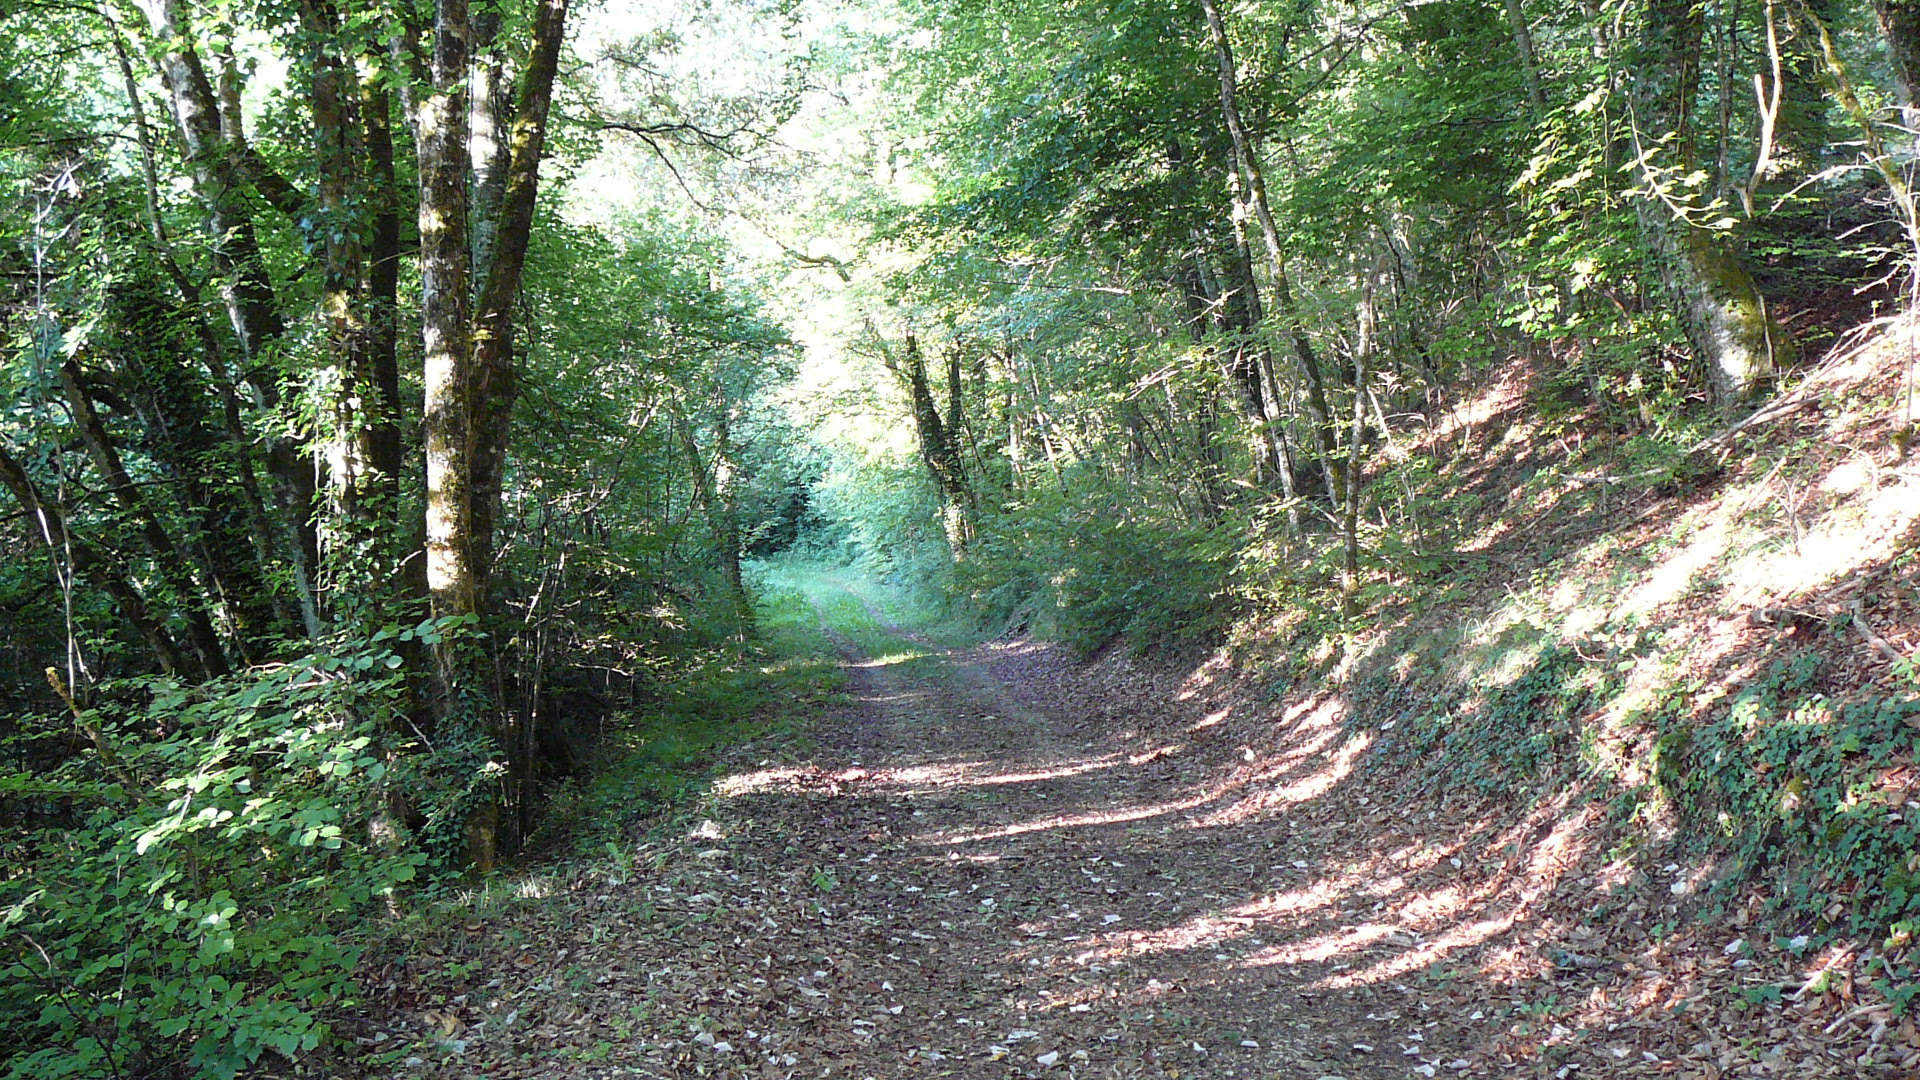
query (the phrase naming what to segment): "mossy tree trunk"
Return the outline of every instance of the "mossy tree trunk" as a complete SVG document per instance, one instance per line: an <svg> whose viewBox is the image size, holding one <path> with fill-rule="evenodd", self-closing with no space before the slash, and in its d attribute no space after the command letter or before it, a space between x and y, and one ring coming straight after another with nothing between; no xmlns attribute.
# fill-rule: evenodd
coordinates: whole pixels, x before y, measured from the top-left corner
<svg viewBox="0 0 1920 1080"><path fill-rule="evenodd" d="M202 30L193 23L191 6L179 0L163 0L153 14L158 67L166 86L194 194L203 207L213 264L220 278L219 293L228 313L237 347L237 383L245 383L261 408L272 410L280 404L281 387L268 351L288 330L260 245L249 188L264 202L286 211L295 208L288 186L264 167L247 141L238 104L238 77L229 58L223 64L219 94L201 54ZM266 462L277 502L274 532L283 535L309 635L320 633L314 584L319 539L312 521L316 488L313 464L294 438L281 433L266 439Z"/></svg>
<svg viewBox="0 0 1920 1080"><path fill-rule="evenodd" d="M1714 184L1685 181L1699 167L1693 116L1699 90L1704 14L1692 0L1650 0L1631 78L1642 143L1650 150L1663 141L1664 147L1651 155L1644 181L1652 191L1639 207L1640 228L1674 313L1705 372L1714 401L1723 407L1734 407L1759 393L1790 353L1791 343L1771 317L1765 301L1727 233L1704 223L1718 213L1704 203Z"/></svg>
<svg viewBox="0 0 1920 1080"><path fill-rule="evenodd" d="M1668 292L1696 358L1703 363L1713 400L1724 407L1735 407L1756 397L1790 355L1791 343L1769 314L1766 302L1724 235L1653 208L1641 216Z"/></svg>
<svg viewBox="0 0 1920 1080"><path fill-rule="evenodd" d="M547 123L568 10L568 0L539 0L533 15L530 41L507 134L506 169L496 209L488 207L489 258L479 271L470 266L473 134L470 124L473 25L467 0L440 0L436 6L430 86L417 111L421 293L424 369L423 427L427 470L426 561L431 611L440 617L484 614L516 386L513 316L531 232ZM486 717L498 743L516 755L524 754L525 736L492 686L487 658L469 642L450 638L434 647L435 703L441 722L465 712ZM484 807L468 821L470 856L483 870L494 860L500 820L498 803ZM504 801L513 805L518 793L509 790Z"/></svg>
<svg viewBox="0 0 1920 1080"><path fill-rule="evenodd" d="M944 417L928 377L925 360L916 335L908 331L900 358L883 351L884 363L906 382L922 459L937 490L941 506L942 528L954 562L963 561L973 536L974 497L967 478L960 440L962 423L960 373L957 353L949 356L948 410Z"/></svg>
<svg viewBox="0 0 1920 1080"><path fill-rule="evenodd" d="M1920 0L1875 0L1874 9L1878 23L1886 42L1887 53L1903 115L1902 125L1910 129L1920 129Z"/></svg>

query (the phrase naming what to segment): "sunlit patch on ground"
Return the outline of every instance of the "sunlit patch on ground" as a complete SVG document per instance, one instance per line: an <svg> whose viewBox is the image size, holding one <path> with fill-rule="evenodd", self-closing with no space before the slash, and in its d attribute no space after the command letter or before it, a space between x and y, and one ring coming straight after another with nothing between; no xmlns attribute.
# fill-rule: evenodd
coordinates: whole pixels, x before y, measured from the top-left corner
<svg viewBox="0 0 1920 1080"><path fill-rule="evenodd" d="M908 663L928 656L926 652L904 651L857 661L851 661L848 666L861 669L869 669L893 666Z"/></svg>
<svg viewBox="0 0 1920 1080"><path fill-rule="evenodd" d="M1041 832L1144 822L1163 818L1200 806L1208 800L1203 794L1172 801L1120 809L1040 816L1002 827L972 832L932 834L926 838L928 842L958 845L1000 840Z"/></svg>
<svg viewBox="0 0 1920 1080"><path fill-rule="evenodd" d="M815 781L821 774L817 767L796 765L767 768L724 776L714 782L713 790L719 797L736 798L770 792L793 792L803 790L810 781Z"/></svg>
<svg viewBox="0 0 1920 1080"><path fill-rule="evenodd" d="M883 768L873 771L867 779L903 794L928 793L950 788L977 787L992 787L1063 779L1112 768L1116 765L1119 754L1109 754L1094 759L1064 762L1049 768L1020 771L995 771L1004 768L1005 763L973 761L895 768Z"/></svg>
<svg viewBox="0 0 1920 1080"><path fill-rule="evenodd" d="M1188 727L1188 731L1198 731L1218 725L1229 717L1232 711L1230 707L1214 710Z"/></svg>
<svg viewBox="0 0 1920 1080"><path fill-rule="evenodd" d="M817 1075L851 1061L872 1077L1046 1075L1152 1080L1343 1076L1556 1076L1732 1076L1763 1062L1769 1030L1805 1018L1830 1041L1902 1038L1871 1005L1857 953L1814 944L1792 957L1753 927L1684 921L1673 906L1717 872L1708 859L1648 865L1616 845L1656 842L1669 823L1648 813L1621 827L1603 801L1512 801L1424 789L1377 763L1399 731L1357 728L1348 682L1285 701L1231 697L1229 664L1215 653L1190 672L1138 671L1125 655L1078 667L1044 645L1002 642L901 664L851 665L853 705L813 764L745 767L716 781L711 819L635 856L665 868L642 888L594 883L585 890L598 914L566 924L569 951L527 962L526 985L486 991L503 1002L490 1022L570 993L604 1003L553 1022L555 1045L599 1046L644 1075ZM1658 564L1573 587L1555 578L1481 606L1461 637L1481 649L1447 673L1484 682L1513 677L1554 640L1547 627L1582 605L1615 604L1641 586L1650 611L1670 610L1659 590L1699 588L1696 574L1650 585ZM1721 611L1719 620L1624 674L1649 695L1674 674L1711 657L1710 695L1741 676L1758 629ZM1626 716L1593 716L1596 760L1633 779L1648 749ZM649 1026L621 1040L606 1019L645 1004ZM1854 476L1827 494L1857 501L1894 490ZM1333 671L1357 672L1356 650L1320 657ZM582 892L560 883L530 902L557 905ZM629 974L600 985L576 975L617 965ZM1675 550L1721 544L1704 526ZM1898 1075L1841 1068L1780 1076ZM514 976L524 949L496 966Z"/></svg>

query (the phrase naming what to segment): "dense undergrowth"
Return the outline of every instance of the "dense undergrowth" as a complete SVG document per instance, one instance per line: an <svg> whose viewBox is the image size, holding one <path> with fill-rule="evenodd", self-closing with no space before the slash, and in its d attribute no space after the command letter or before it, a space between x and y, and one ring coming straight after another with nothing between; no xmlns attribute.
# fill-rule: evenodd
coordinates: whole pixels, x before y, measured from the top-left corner
<svg viewBox="0 0 1920 1080"><path fill-rule="evenodd" d="M51 772L0 777L5 808L39 826L10 833L0 880L0 920L12 949L0 980L0 1028L12 1035L3 1075L15 1078L125 1076L177 1064L197 1076L234 1076L274 1054L293 1058L328 1039L330 1017L359 996L363 960L392 951L473 887L459 842L462 820L499 779L495 757L454 737L411 747L393 735L407 692L398 646L461 628L431 622L191 688L157 678L128 682L76 720L97 751ZM636 704L605 718L590 763L547 802L532 851L568 856L614 850L635 827L691 798L729 747L756 740L802 749L807 721L837 695L845 677L806 600L775 585L759 594L754 632L746 642L711 640L659 665L663 676ZM15 737L15 743L72 739L76 719L53 717Z"/></svg>
<svg viewBox="0 0 1920 1080"><path fill-rule="evenodd" d="M429 862L422 849L397 849L355 823L392 819L383 797L406 777L372 749L403 693L389 641L372 641L189 689L161 679L123 688L124 710L95 709L77 718L98 751L49 774L8 776L2 789L10 805L42 819L46 827L14 834L0 891L0 924L24 949L12 952L0 983L0 1022L15 1037L6 1075L13 1077L122 1075L154 1059L179 1058L197 1075L229 1076L267 1051L288 1055L315 1047L325 1032L317 1010L349 994L358 948L348 932L354 921L411 879ZM55 720L37 734L57 739Z"/></svg>

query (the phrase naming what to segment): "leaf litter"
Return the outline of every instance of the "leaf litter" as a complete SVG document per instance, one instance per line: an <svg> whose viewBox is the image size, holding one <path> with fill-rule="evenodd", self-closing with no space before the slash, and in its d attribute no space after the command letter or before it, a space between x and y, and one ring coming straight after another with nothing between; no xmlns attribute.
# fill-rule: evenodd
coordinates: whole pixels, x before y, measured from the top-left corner
<svg viewBox="0 0 1920 1080"><path fill-rule="evenodd" d="M570 865L527 878L518 898L444 927L371 971L368 1003L342 1023L366 1057L399 1075L427 1077L1297 1077L1326 1080L1421 1076L1724 1077L1915 1076L1920 1034L1867 989L1867 948L1766 934L1757 893L1719 923L1683 918L1682 867L1632 877L1573 841L1605 827L1596 811L1568 807L1502 808L1405 793L1355 762L1333 710L1309 701L1280 710L1242 698L1231 680L1112 656L1082 663L1049 646L1017 640L941 653L932 667L850 666L855 700L817 734L816 760L790 768L741 762L688 823L653 830L614 865Z"/></svg>

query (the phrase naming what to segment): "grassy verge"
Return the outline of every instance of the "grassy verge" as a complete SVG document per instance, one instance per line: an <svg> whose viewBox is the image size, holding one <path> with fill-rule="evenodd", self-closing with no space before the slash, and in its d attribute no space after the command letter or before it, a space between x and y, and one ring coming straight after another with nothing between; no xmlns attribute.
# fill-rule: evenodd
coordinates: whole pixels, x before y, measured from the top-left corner
<svg viewBox="0 0 1920 1080"><path fill-rule="evenodd" d="M564 793L552 809L548 846L563 837L581 851L598 851L630 830L636 822L685 803L706 787L726 749L763 741L775 757L803 754L809 746L805 731L823 710L841 701L846 680L831 639L825 634L805 593L780 581L763 582L756 597L755 632L749 643L714 650L682 669L660 700L622 720L605 751L607 766L588 783Z"/></svg>
<svg viewBox="0 0 1920 1080"><path fill-rule="evenodd" d="M818 563L778 560L757 565L754 578L762 591L770 595L796 595L804 597L831 631L845 637L868 659L889 663L910 662L933 654L938 648L961 647L978 642L980 635L965 612L932 608L924 599L899 588L876 582L847 569Z"/></svg>

